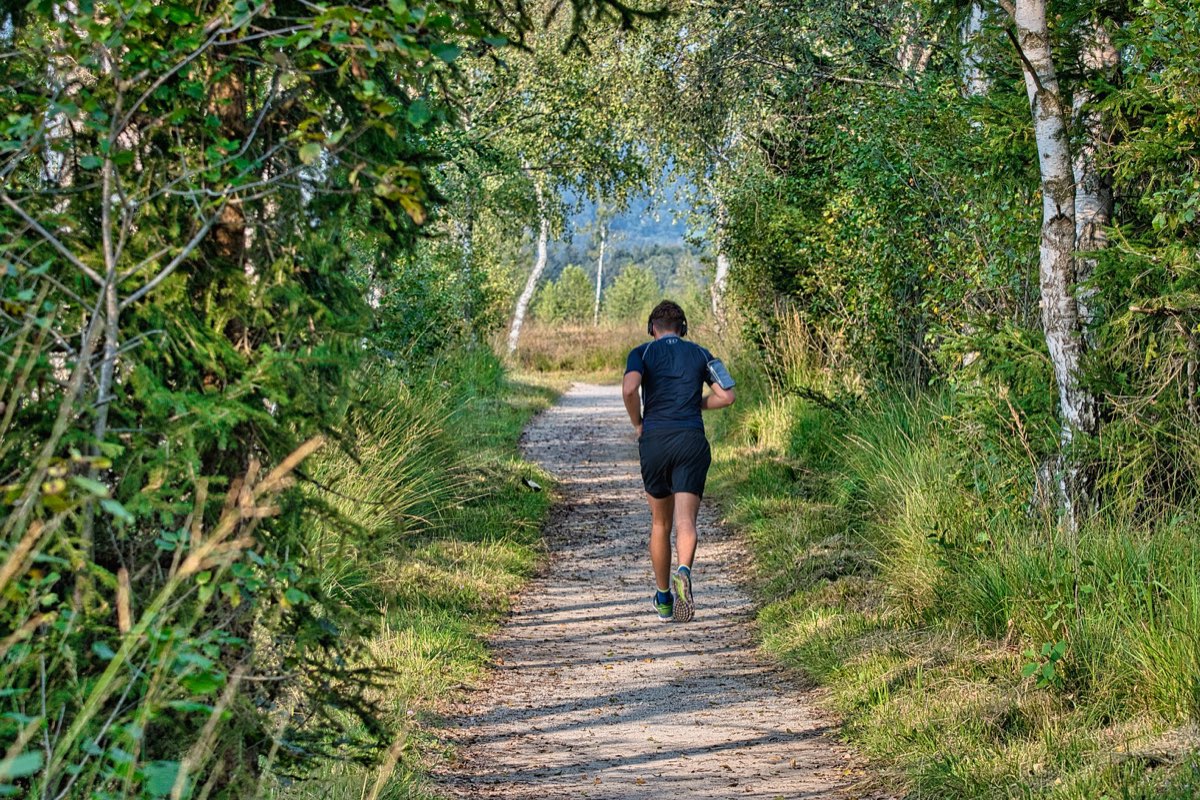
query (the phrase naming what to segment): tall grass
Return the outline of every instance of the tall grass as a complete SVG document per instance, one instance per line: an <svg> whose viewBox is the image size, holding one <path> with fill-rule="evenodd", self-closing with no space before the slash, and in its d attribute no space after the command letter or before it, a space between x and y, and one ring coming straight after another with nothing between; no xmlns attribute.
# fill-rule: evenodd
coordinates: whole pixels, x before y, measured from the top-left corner
<svg viewBox="0 0 1200 800"><path fill-rule="evenodd" d="M341 436L341 446L316 460L311 472L310 495L327 512L316 516L305 529L308 548L328 591L349 595L368 579L370 566L402 547L407 536L438 529L443 523L446 510L464 499L467 477L446 428L456 400L437 380L427 379L413 386L394 371L376 369L365 375L358 410Z"/></svg>
<svg viewBox="0 0 1200 800"><path fill-rule="evenodd" d="M619 380L623 373L627 355L631 349L647 340L644 323L604 323L598 326L588 325L552 325L531 321L523 328L518 349L514 359L515 366L524 371L543 373L574 373L590 376L596 380Z"/></svg>
<svg viewBox="0 0 1200 800"><path fill-rule="evenodd" d="M755 552L764 644L831 691L851 737L920 797L1200 797L1196 751L1200 746L1200 523L1193 507L1152 515L1172 523L1138 527L1118 515L1102 516L1074 537L1029 507L1028 493L1013 493L1011 467L986 457L960 416L951 390L911 395L879 385L835 405L764 392L781 384L778 374L824 391L832 400L843 396L819 365L824 355L805 334L776 337L774 348L809 347L808 354L768 353L762 369L772 380L748 381L717 453L714 487L731 520L746 530Z"/></svg>
<svg viewBox="0 0 1200 800"><path fill-rule="evenodd" d="M426 775L430 763L446 754L438 734L438 715L485 674L489 658L485 642L512 595L532 573L542 553L540 526L549 505L548 492L529 492L521 478L532 477L545 486L553 486L550 477L520 458L516 442L529 417L550 405L557 392L548 384L513 381L489 351L473 351L434 369L427 379L415 384L389 373L368 376L361 416L342 435L342 449L312 466L310 490L314 502L325 504L328 514L313 521L305 535L328 587L350 603L368 606L379 625L364 641L361 662L381 670L382 677L369 696L394 740L389 752L374 766L329 760L300 781L272 780L263 795L278 800L305 800L433 797Z"/></svg>

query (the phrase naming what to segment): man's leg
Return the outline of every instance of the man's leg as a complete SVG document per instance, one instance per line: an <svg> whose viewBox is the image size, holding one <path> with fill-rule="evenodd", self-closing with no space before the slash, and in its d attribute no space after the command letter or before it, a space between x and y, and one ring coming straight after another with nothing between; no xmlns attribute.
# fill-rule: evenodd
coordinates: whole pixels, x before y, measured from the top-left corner
<svg viewBox="0 0 1200 800"><path fill-rule="evenodd" d="M679 564L691 568L693 562L697 541L697 534L696 523L701 499L699 495L687 492L679 492L674 495L674 523L677 549Z"/></svg>
<svg viewBox="0 0 1200 800"><path fill-rule="evenodd" d="M652 514L652 525L649 549L657 586L661 589L670 587L671 559L671 531L675 505L674 495L659 499L647 494L647 498ZM694 524L693 526L693 551L694 549Z"/></svg>

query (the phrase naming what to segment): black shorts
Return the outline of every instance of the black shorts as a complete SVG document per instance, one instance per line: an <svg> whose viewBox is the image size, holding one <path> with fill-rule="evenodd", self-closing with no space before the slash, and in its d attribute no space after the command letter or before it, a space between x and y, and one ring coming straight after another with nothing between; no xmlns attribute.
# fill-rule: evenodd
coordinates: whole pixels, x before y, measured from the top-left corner
<svg viewBox="0 0 1200 800"><path fill-rule="evenodd" d="M702 497L711 460L711 450L702 429L673 429L648 431L638 439L641 468L645 491L654 498L661 499L679 492L691 493Z"/></svg>

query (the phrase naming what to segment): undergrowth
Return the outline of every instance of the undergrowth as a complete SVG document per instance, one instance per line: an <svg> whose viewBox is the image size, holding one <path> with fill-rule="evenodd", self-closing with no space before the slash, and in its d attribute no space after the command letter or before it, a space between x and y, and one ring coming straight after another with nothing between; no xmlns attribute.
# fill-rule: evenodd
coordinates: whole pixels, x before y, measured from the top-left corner
<svg viewBox="0 0 1200 800"><path fill-rule="evenodd" d="M438 737L439 714L484 674L490 659L485 642L517 589L532 574L542 554L540 526L549 506L549 492L531 492L522 478L550 487L551 477L520 457L516 443L525 424L557 396L557 383L509 377L490 353L480 352L444 365L415 385L383 372L370 385L363 415L355 421L342 450L323 457L311 473L313 502L327 504L331 512L307 530L310 548L321 555L322 579L348 602L367 605L383 622L366 643L362 658L384 675L371 694L378 713L391 726L395 741L380 768L332 760L300 782L278 781L267 795L282 800L432 797L425 773L444 748Z"/></svg>
<svg viewBox="0 0 1200 800"><path fill-rule="evenodd" d="M1200 796L1200 543L1200 521L1192 507L1154 516L1172 521L1140 528L1106 512L1073 537L1030 507L1027 494L1014 497L1011 469L977 451L950 390L913 396L892 390L840 394L836 376L801 361L768 379L770 365L741 381L739 404L717 435L712 485L729 520L746 533L755 557L755 587L762 603L759 624L764 648L824 688L845 721L845 736L875 760L889 788L923 798L1192 798ZM789 380L808 392L785 392Z"/></svg>

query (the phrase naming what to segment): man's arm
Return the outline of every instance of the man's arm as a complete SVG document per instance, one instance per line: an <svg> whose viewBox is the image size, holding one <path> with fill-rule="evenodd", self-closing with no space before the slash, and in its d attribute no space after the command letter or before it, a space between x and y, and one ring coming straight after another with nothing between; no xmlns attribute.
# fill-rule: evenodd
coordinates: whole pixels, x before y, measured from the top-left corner
<svg viewBox="0 0 1200 800"><path fill-rule="evenodd" d="M637 371L628 371L624 376L622 387L623 399L629 417L638 435L642 435L642 421L641 404L639 391L642 381L642 373Z"/></svg>
<svg viewBox="0 0 1200 800"><path fill-rule="evenodd" d="M702 410L711 410L718 409L733 405L735 401L735 392L733 388L725 389L714 383L710 388L712 393L703 397L701 406Z"/></svg>

